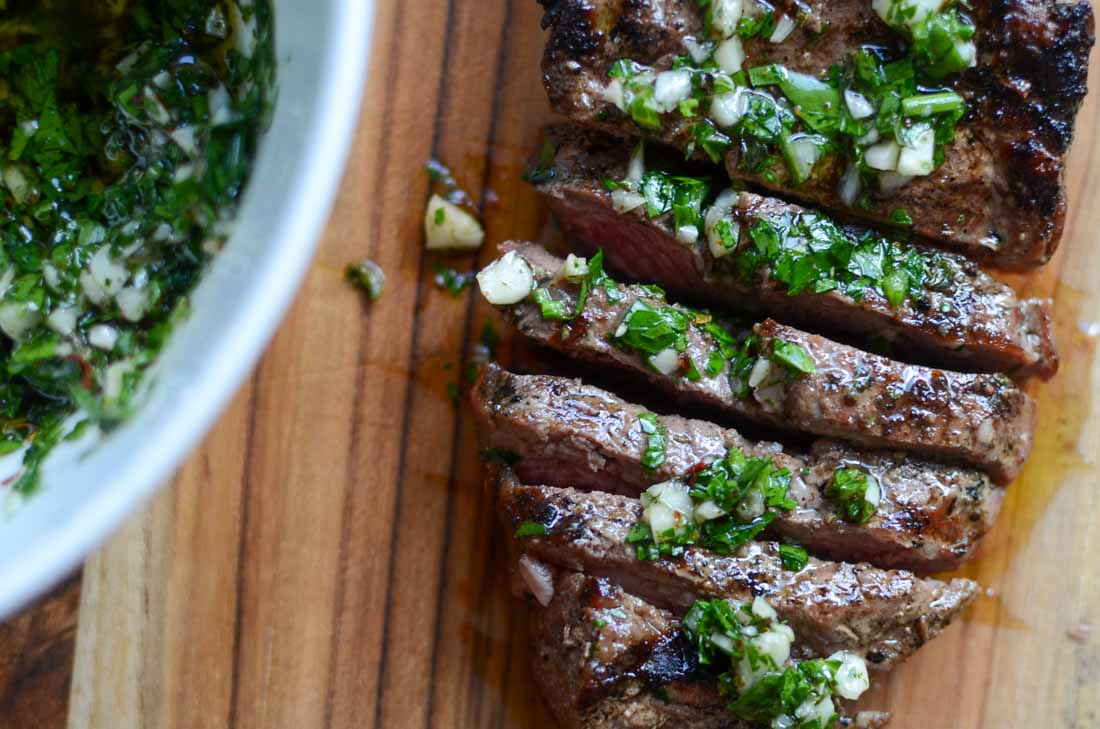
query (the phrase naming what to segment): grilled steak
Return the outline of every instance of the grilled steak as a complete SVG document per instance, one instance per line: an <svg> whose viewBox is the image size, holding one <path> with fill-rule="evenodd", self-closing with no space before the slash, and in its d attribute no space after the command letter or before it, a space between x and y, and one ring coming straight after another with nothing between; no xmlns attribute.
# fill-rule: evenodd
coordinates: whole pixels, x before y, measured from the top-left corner
<svg viewBox="0 0 1100 729"><path fill-rule="evenodd" d="M530 626L535 647L534 674L544 696L562 726L590 729L609 727L657 727L664 726L743 727L743 723L729 716L712 677L698 663L696 652L683 631L676 615L628 594L609 580L566 571L555 580L553 599L547 606L533 610ZM668 701L659 700L652 692L665 692Z"/></svg>
<svg viewBox="0 0 1100 729"><path fill-rule="evenodd" d="M613 579L630 592L661 608L684 612L698 599L727 598L745 602L761 594L794 631L796 638L792 653L797 658L823 657L843 649L864 657L872 665L883 670L904 659L939 632L977 595L977 584L961 578L948 582L918 577L907 571L882 570L869 565L821 561L813 558L798 572L784 569L776 543L750 542L733 555L722 556L689 546L680 557L655 561L639 561L627 539L631 529L642 518L641 502L621 496L541 486L521 486L508 468L498 471L501 515L510 534L529 521L543 526L544 535L516 537L516 546L532 558L558 567Z"/></svg>
<svg viewBox="0 0 1100 729"><path fill-rule="evenodd" d="M689 641L677 616L668 610L658 609L606 579L566 571L556 578L553 601L546 607L533 609L530 627L535 650L533 673L548 704L563 727L579 729L654 729L689 726L698 729L750 729L751 725L731 716L718 692L714 675L698 663L696 648ZM889 715L876 712L862 712L854 718L842 718L838 726L872 728L884 725Z"/></svg>
<svg viewBox="0 0 1100 729"><path fill-rule="evenodd" d="M668 304L661 293L642 286L618 286L612 302L606 286L592 286L582 309L573 320L549 320L531 298L499 309L526 336L583 360L612 366L647 378L653 385L687 402L727 412L746 421L849 441L865 447L905 450L949 461L976 465L1004 483L1017 476L1031 449L1035 407L1031 399L1003 375L964 374L900 363L768 321L755 325L748 362L756 361L750 372L739 370L735 359L725 363L719 356L716 370L708 370L721 346L715 335L697 325L710 317ZM640 307L672 316L683 324L683 332L672 329L677 346L648 357L621 343L630 341L629 317ZM545 294L573 310L577 303L577 288L557 279L563 263L535 244L509 243L503 246L527 262ZM675 358L676 373L667 370L669 355Z"/></svg>
<svg viewBox="0 0 1100 729"><path fill-rule="evenodd" d="M620 181L628 177L629 145L608 135L585 133L575 126L557 126L547 133L557 152L552 164L539 169L539 188L571 240L591 253L603 248L610 266L634 280L659 282L680 300L767 314L796 325L821 327L838 334L882 337L925 362L969 371L1006 372L1015 376L1037 374L1047 379L1057 371L1057 356L1053 343L1051 301L1035 299L1020 300L1012 289L989 276L963 256L936 252L922 244L895 243L902 251L917 251L935 275L914 297L907 297L898 305L892 306L880 288L861 286L858 299L839 289L817 293L811 286L793 295L768 266L745 269L755 251L753 240L744 231L735 251L716 259L705 240L688 243L678 240L671 212L650 220L644 206L628 213L617 212L604 180ZM734 219L747 231L754 223L775 221L780 225L811 213L802 207L743 191L733 208ZM839 227L850 241L857 242L868 232L857 225Z"/></svg>
<svg viewBox="0 0 1100 729"><path fill-rule="evenodd" d="M652 484L683 477L736 448L749 457L766 457L792 474L789 495L799 505L791 511L780 511L767 533L795 541L819 556L924 572L955 568L969 557L998 514L1004 493L983 474L893 454L862 452L831 441L818 441L806 456L790 455L776 443L751 443L736 432L707 422L663 415L657 419L666 432L663 462L654 468L642 466L647 440L639 417L646 409L573 379L550 376L518 376L491 365L484 370L472 394L487 445L519 457L512 467L523 482L619 493L635 497ZM881 501L873 518L863 526L845 521L826 494L838 467L859 467L874 477L881 488Z"/></svg>
<svg viewBox="0 0 1100 729"><path fill-rule="evenodd" d="M915 232L1005 268L1028 268L1047 261L1060 241L1065 217L1064 162L1071 140L1076 113L1085 94L1088 57L1093 41L1093 13L1086 0L1007 0L969 5L976 27L977 65L963 73L951 84L969 105L939 168L897 189L870 194L863 205L845 204L837 190L844 164L821 164L807 182L791 187L783 173L769 178L743 169L737 144L726 160L731 175L869 220L888 224L898 207L908 211ZM704 38L703 11L694 0L653 0L623 3L618 0L540 0L547 9L543 24L552 29L543 60L544 79L553 107L571 119L618 134L633 135L641 133L688 150L695 120L675 113L663 115L658 130L644 130L604 97L612 63L627 58L658 70L670 69L674 58L690 54L692 41ZM744 43L744 69L775 62L819 78L862 46L896 49L901 38L874 14L870 0L821 0L805 10L797 6L789 15L805 17L786 39L775 44L757 37ZM779 2L780 11L794 3Z"/></svg>

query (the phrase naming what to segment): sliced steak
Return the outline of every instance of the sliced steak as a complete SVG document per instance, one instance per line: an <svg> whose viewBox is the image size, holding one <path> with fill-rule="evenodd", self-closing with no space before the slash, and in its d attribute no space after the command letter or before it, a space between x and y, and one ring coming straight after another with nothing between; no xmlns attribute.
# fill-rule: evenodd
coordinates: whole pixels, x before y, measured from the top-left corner
<svg viewBox="0 0 1100 729"><path fill-rule="evenodd" d="M639 562L626 538L643 513L640 501L621 496L541 486L521 486L509 469L500 469L496 475L501 516L510 534L529 521L542 525L544 535L515 537L516 547L533 558L554 566L612 579L653 605L682 613L698 599L726 598L746 602L761 594L795 632L794 658L824 657L843 649L865 657L872 666L885 669L904 659L938 633L977 595L978 586L970 580L956 579L946 582L917 576L907 571L878 569L869 565L823 561L812 558L800 572L784 569L776 543L750 542L733 555L722 556L689 546L681 557Z"/></svg>
<svg viewBox="0 0 1100 729"><path fill-rule="evenodd" d="M769 267L749 269L754 243L746 232L733 252L715 259L705 239L688 244L677 239L671 212L650 220L644 207L622 214L616 211L604 180L620 181L627 178L631 144L606 135L586 132L575 126L563 125L549 129L548 138L557 151L552 165L540 167L537 185L569 238L590 254L602 248L611 267L634 280L660 283L679 299L700 304L763 313L792 324L815 326L837 334L881 337L900 350L917 355L924 362L968 371L1005 372L1014 376L1040 375L1045 379L1056 373L1058 361L1053 339L1051 301L1043 299L1020 299L1010 287L990 277L963 256L938 252L920 243L895 242L903 251L917 251L934 274L916 295L893 307L878 287L862 286L858 300L840 289L818 293L811 288L792 295ZM813 214L797 205L743 191L733 209L733 219L746 230L759 221L786 221ZM854 225L839 226L853 243L863 238L868 229Z"/></svg>
<svg viewBox="0 0 1100 729"><path fill-rule="evenodd" d="M541 375L519 376L491 365L484 370L472 394L487 446L519 456L512 466L523 482L610 492L636 497L650 485L685 476L736 448L749 457L765 457L791 472L789 495L799 505L791 511L779 511L767 534L799 543L818 556L928 573L955 568L968 558L993 523L1003 501L1003 490L994 486L984 474L889 453L856 450L831 441L817 441L806 456L785 453L777 443L751 443L736 432L704 421L659 415L657 423L667 431L663 462L651 470L642 465L648 438L639 417L646 409L626 402L611 393L568 378ZM872 475L880 486L882 500L869 523L860 526L840 518L837 505L826 495L837 469L857 467Z"/></svg>
<svg viewBox="0 0 1100 729"><path fill-rule="evenodd" d="M534 647L534 675L541 691L561 725L580 729L679 726L749 729L744 723L729 716L714 679L698 664L697 655L675 614L628 594L610 580L566 571L555 580L553 600L546 606L532 610L530 626ZM667 700L659 699L656 694L663 693Z"/></svg>
<svg viewBox="0 0 1100 729"><path fill-rule="evenodd" d="M698 662L697 651L683 629L679 617L626 592L611 580L565 571L556 578L553 600L548 606L532 609L530 625L534 654L533 663L535 680L561 726L574 729L656 729L688 726L698 729L751 729L751 724L735 718L724 708L727 701L719 694L715 675ZM839 727L883 727L889 716L878 712L862 712L855 717L840 719Z"/></svg>
<svg viewBox="0 0 1100 729"><path fill-rule="evenodd" d="M1035 414L1033 401L1006 376L962 373L904 364L766 320L753 328L757 363L750 373L732 373L733 365L726 361L712 376L702 375L720 347L713 335L695 323L685 326L678 353L680 369L673 373L658 370L653 358L614 343L632 309L640 305L663 312L667 307L692 322L709 322L709 315L668 304L661 292L642 286L619 286L613 302L604 286L594 286L577 318L565 321L547 319L531 296L517 304L497 307L524 335L582 360L616 367L641 377L687 403L724 411L745 421L847 441L866 447L908 451L942 460L976 465L1001 482L1011 481L1019 473L1031 449ZM502 246L524 260L547 295L575 310L579 287L558 279L563 262L535 244L512 242ZM766 361L790 346L800 347L808 360L798 374Z"/></svg>
<svg viewBox="0 0 1100 729"><path fill-rule="evenodd" d="M1066 213L1064 169L1076 115L1086 92L1088 56L1093 43L1093 13L1087 1L1000 0L967 5L976 23L977 65L961 74L952 85L970 105L940 168L893 191L868 195L866 205L845 205L836 191L845 165L822 163L806 183L790 188L784 172L770 178L742 170L736 144L726 159L731 175L860 217L887 224L898 207L908 210L917 234L960 248L970 255L1007 268L1029 268L1049 260L1061 237ZM544 80L553 107L571 119L621 135L642 134L688 150L694 121L675 114L664 114L660 131L645 131L603 97L613 62L628 58L659 70L670 68L674 58L690 54L689 41L703 38L703 11L694 0L540 0L547 10L543 22L551 31L543 61ZM868 0L821 0L789 14L807 17L781 44L758 39L745 42L745 69L773 62L819 77L865 44L897 49L900 36L879 19ZM793 3L778 2L779 10Z"/></svg>

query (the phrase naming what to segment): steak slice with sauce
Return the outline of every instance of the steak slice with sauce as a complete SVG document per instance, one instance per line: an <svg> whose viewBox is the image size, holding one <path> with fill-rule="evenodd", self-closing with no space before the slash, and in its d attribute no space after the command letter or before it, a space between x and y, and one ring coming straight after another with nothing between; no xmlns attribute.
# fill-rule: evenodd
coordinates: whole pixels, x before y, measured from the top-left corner
<svg viewBox="0 0 1100 729"><path fill-rule="evenodd" d="M540 167L537 185L568 237L590 254L603 249L610 267L634 280L660 283L679 299L717 307L723 306L770 315L792 324L820 328L843 335L876 336L930 364L970 371L1004 372L1014 376L1038 375L1047 380L1057 371L1058 360L1053 339L1051 301L1043 299L1020 299L1010 287L990 277L964 256L939 252L919 243L898 245L918 252L935 270L936 280L921 289L919 294L893 307L878 287L862 287L860 301L838 290L817 293L811 288L791 296L769 268L749 273L739 270L740 254L754 245L747 231L753 224L813 214L798 205L742 191L733 206L732 219L742 230L739 244L733 252L716 258L704 238L690 244L677 239L671 212L650 220L644 207L620 215L604 182L627 179L631 144L601 133L586 133L574 125L559 125L547 131L556 152L552 165ZM860 226L842 225L849 240L857 241L868 231Z"/></svg>
<svg viewBox="0 0 1100 729"><path fill-rule="evenodd" d="M976 25L977 63L951 83L969 105L939 168L895 190L870 193L866 205L845 204L837 190L844 164L820 164L806 183L790 188L784 174L771 178L742 169L736 144L726 160L730 175L859 217L888 225L897 208L906 210L918 235L959 248L966 254L1004 268L1025 269L1047 262L1061 239L1066 213L1064 170L1077 112L1086 92L1088 58L1093 42L1093 12L1086 0L1007 0L967 5ZM613 62L627 58L660 71L670 68L674 58L691 54L688 44L704 38L702 8L693 0L539 0L546 9L543 25L551 29L543 60L544 82L554 109L575 121L624 136L644 134L687 151L696 119L663 114L659 131L643 130L604 96ZM864 45L898 49L901 37L877 17L869 0L821 0L806 6L780 0L776 9L803 19L790 35L777 44L759 38L744 42L745 69L773 62L819 78Z"/></svg>
<svg viewBox="0 0 1100 729"><path fill-rule="evenodd" d="M645 305L660 311L669 306L683 317L704 323L710 316L667 304L662 294L642 286L618 286L617 301L610 300L605 286L594 286L577 318L562 322L543 317L542 308L529 297L517 304L497 307L525 336L583 361L610 366L646 379L654 386L684 402L720 411L748 422L843 440L865 447L907 451L950 462L970 464L989 472L998 482L1009 482L1019 473L1031 449L1035 414L1033 401L1004 375L967 374L904 364L766 320L753 328L758 359L750 374L742 376L729 372L728 362L713 377L702 374L718 349L714 336L692 323L683 333L675 371L659 370L654 362L667 366L668 357L657 360L613 343L632 308ZM511 242L501 246L525 261L547 295L575 311L578 296L577 288L558 279L564 263L536 244ZM787 372L773 361L792 346L802 349L813 371Z"/></svg>
<svg viewBox="0 0 1100 729"><path fill-rule="evenodd" d="M499 509L509 535L528 522L542 525L543 535L514 537L514 549L529 558L559 568L612 579L629 592L659 607L683 614L698 599L726 598L746 602L761 594L796 634L791 656L798 658L826 657L841 649L863 656L873 668L886 669L903 660L938 633L975 598L979 586L967 579L954 579L949 582L919 577L908 571L879 569L870 565L823 561L813 558L798 572L784 568L777 543L750 542L728 557L689 546L680 557L640 562L627 539L632 527L642 518L642 505L638 500L611 494L578 492L574 489L521 485L511 471L504 467L489 477L499 489Z"/></svg>
<svg viewBox="0 0 1100 729"><path fill-rule="evenodd" d="M767 534L794 541L818 556L928 573L957 567L970 556L983 535L990 529L1003 501L1003 491L980 472L937 464L897 454L856 450L831 441L817 441L807 455L791 455L774 443L750 443L737 432L704 421L666 415L656 418L667 433L662 463L651 469L642 466L648 438L639 417L646 409L626 402L613 394L572 379L542 375L516 375L489 364L482 373L471 395L486 445L519 457L511 466L523 482L610 492L636 497L649 485L684 477L736 448L749 457L765 457L791 472L789 495L798 505L792 511L779 511ZM826 496L836 469L856 467L871 475L878 482L882 497L874 517L864 526L840 518L837 505Z"/></svg>
<svg viewBox="0 0 1100 729"><path fill-rule="evenodd" d="M676 613L656 607L628 593L610 579L563 571L554 578L552 602L531 610L530 629L534 649L533 676L560 725L572 729L650 729L684 727L699 729L751 729L752 725L733 716L724 708L729 701L719 694L714 672L699 664L697 654ZM841 719L837 726L869 729L884 726L890 715L877 712L861 712L854 717Z"/></svg>

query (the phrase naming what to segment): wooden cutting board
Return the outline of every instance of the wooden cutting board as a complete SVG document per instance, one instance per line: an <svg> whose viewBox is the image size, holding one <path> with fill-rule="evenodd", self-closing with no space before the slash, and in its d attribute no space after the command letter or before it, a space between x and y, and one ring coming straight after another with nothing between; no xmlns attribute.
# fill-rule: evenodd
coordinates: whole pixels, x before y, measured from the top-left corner
<svg viewBox="0 0 1100 729"><path fill-rule="evenodd" d="M542 235L548 215L519 176L548 112L539 74L540 12L534 0L385 0L379 3L370 79L346 179L323 245L295 307L252 378L172 484L91 560L84 571L75 657L71 629L75 585L0 630L0 727L61 727L67 674L73 674L68 727L326 729L552 726L532 686L523 606L508 596L500 536L480 486L474 427L465 408L454 409L447 386L461 386L463 356L490 314L470 290L455 299L431 283L434 262L472 271L472 257L438 258L423 251L420 226L429 183L423 165L433 155L445 161L482 207L490 242ZM1041 401L1036 453L1023 478L1012 486L998 525L965 573L990 588L965 617L892 675L877 678L866 706L895 712L894 729L1100 726L1100 618L1100 489L1100 409L1093 403L1100 368L1094 354L1100 319L1100 267L1093 258L1100 227L1096 98L1081 113L1070 173L1071 215L1061 253L1041 274L1016 282L1030 294L1056 297L1063 370L1055 382L1034 388ZM389 276L385 295L371 306L340 280L345 263L367 257L377 260ZM494 255L491 244L479 255L482 264Z"/></svg>

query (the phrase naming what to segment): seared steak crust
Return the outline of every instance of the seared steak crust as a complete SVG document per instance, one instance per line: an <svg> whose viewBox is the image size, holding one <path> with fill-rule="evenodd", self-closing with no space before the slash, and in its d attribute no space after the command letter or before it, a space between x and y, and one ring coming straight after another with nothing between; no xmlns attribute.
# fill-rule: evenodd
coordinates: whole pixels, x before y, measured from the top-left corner
<svg viewBox="0 0 1100 729"><path fill-rule="evenodd" d="M689 547L681 557L654 561L639 561L626 537L642 516L641 502L626 497L542 486L521 486L507 468L496 475L502 519L510 534L527 521L543 525L545 536L515 537L515 548L538 560L562 568L614 579L626 590L659 607L683 613L699 598L727 598L745 602L761 594L795 632L794 657L800 658L827 656L840 649L863 655L873 667L885 669L902 660L942 630L977 594L977 584L959 578L947 582L919 577L907 571L879 569L866 564L827 562L813 558L798 573L783 568L776 543L750 542L733 555L725 556Z"/></svg>
<svg viewBox="0 0 1100 729"><path fill-rule="evenodd" d="M981 473L894 454L853 449L832 441L817 441L807 455L792 455L774 443L746 441L739 433L707 422L666 415L657 419L667 432L664 462L650 471L641 465L647 441L638 416L646 410L605 391L568 378L541 375L518 376L491 365L484 370L471 396L487 445L519 456L513 467L521 481L637 496L650 485L683 476L736 448L750 457L767 457L792 474L789 495L799 504L792 512L780 511L768 534L797 542L819 556L923 572L951 569L965 561L994 522L1004 494ZM854 525L838 517L836 506L825 495L837 468L858 466L874 476L881 486L882 500L873 519L866 525Z"/></svg>
<svg viewBox="0 0 1100 729"><path fill-rule="evenodd" d="M1092 8L1086 0L988 0L971 6L977 29L978 66L961 74L954 86L967 100L971 109L958 126L953 144L945 152L945 163L931 175L916 179L898 190L871 194L869 209L844 205L836 192L843 165L821 165L809 182L789 189L782 173L773 181L740 170L737 149L726 158L731 175L879 223L890 223L890 213L901 206L909 212L916 233L1002 267L1020 269L1042 264L1052 256L1062 234L1065 217L1064 165L1076 114L1086 91L1088 56L1094 40ZM702 12L693 0L541 0L547 11L543 24L552 29L543 60L544 80L553 107L571 119L618 134L634 135L642 131L602 95L610 65L625 57L661 69L669 67L674 57L688 53L684 39L702 36ZM811 4L809 19L779 45L758 39L745 43L746 67L775 62L818 76L865 44L896 48L900 38L875 15L868 0L819 0ZM689 148L691 123L671 114L661 131L649 135L683 149Z"/></svg>
<svg viewBox="0 0 1100 729"><path fill-rule="evenodd" d="M632 279L660 283L682 300L767 314L793 324L818 326L839 334L881 337L928 363L970 371L1005 372L1015 376L1037 374L1046 379L1056 373L1058 361L1053 341L1051 301L1036 299L1020 300L1010 287L995 280L962 255L939 253L943 269L951 274L945 286L924 289L918 299L907 300L895 309L877 289L865 288L860 302L838 291L786 294L786 286L763 271L747 282L735 270L736 253L716 260L704 240L690 245L676 239L671 214L649 220L643 208L624 214L616 213L603 179L622 180L627 176L630 144L611 136L585 132L573 125L552 127L547 134L557 149L553 166L544 170L539 188L569 238L590 253L602 248L610 265ZM742 224L808 212L795 204L742 191L735 214ZM841 226L856 241L867 231L857 225ZM928 255L932 252L928 246L916 242L910 246ZM739 248L753 245L745 236Z"/></svg>
<svg viewBox="0 0 1100 729"><path fill-rule="evenodd" d="M547 702L563 727L574 729L656 729L689 726L698 729L749 729L750 725L729 715L714 678L699 662L676 614L650 605L607 579L567 571L556 578L554 598L548 606L532 610L530 629L535 651L533 673ZM856 718L843 718L838 726L869 728L883 726L889 715L876 712L861 712Z"/></svg>
<svg viewBox="0 0 1100 729"><path fill-rule="evenodd" d="M628 594L610 580L566 571L555 580L554 597L549 606L532 610L530 627L534 646L534 675L547 702L562 725L579 729L678 726L748 729L747 725L728 715L713 678L702 669L676 615ZM669 701L661 701L653 693L662 690Z"/></svg>
<svg viewBox="0 0 1100 729"><path fill-rule="evenodd" d="M750 422L849 441L865 447L904 450L952 462L973 464L989 472L997 481L1008 482L1019 473L1031 449L1035 413L1033 401L1004 375L966 374L903 364L768 321L755 326L763 355L770 353L777 339L801 346L815 362L816 372L795 377L788 382L743 398L737 396L728 377L721 375L696 379L662 375L648 366L644 357L614 346L610 340L633 303L641 299L657 307L666 303L641 287L625 286L619 301L610 302L600 286L590 293L585 308L575 320L568 322L545 320L539 306L528 300L500 310L525 336L583 360L612 366L647 378L655 386L685 401L724 411ZM573 290L553 283L562 262L535 244L504 243L528 262L539 281L550 287L561 300L573 301ZM689 326L684 354L701 370L713 348L709 336Z"/></svg>

